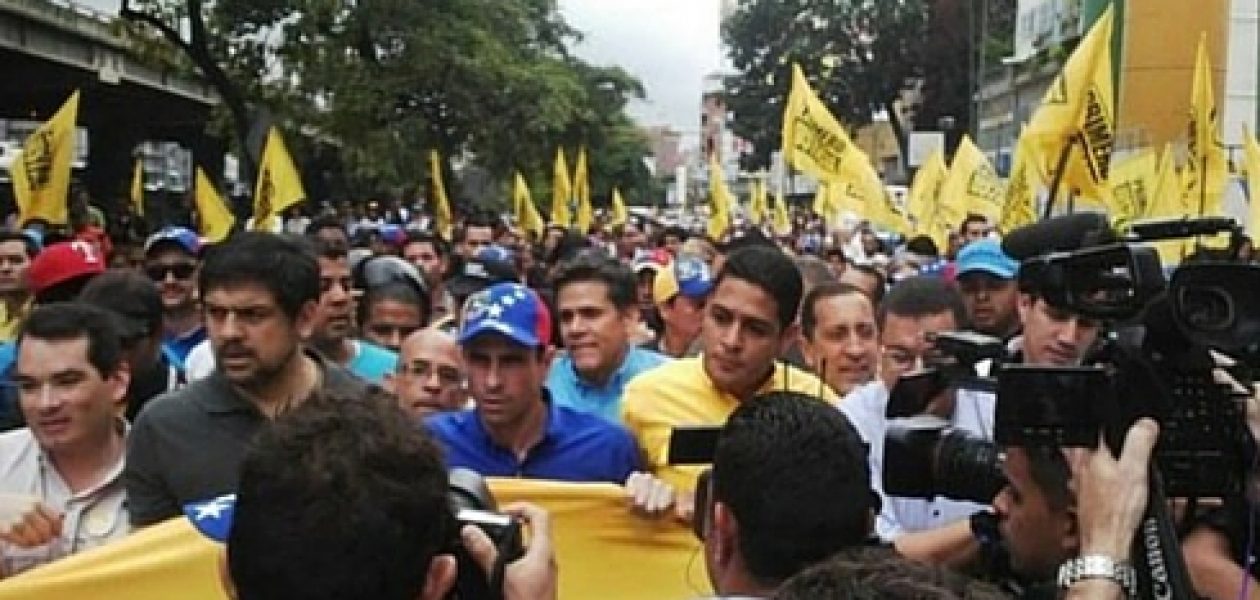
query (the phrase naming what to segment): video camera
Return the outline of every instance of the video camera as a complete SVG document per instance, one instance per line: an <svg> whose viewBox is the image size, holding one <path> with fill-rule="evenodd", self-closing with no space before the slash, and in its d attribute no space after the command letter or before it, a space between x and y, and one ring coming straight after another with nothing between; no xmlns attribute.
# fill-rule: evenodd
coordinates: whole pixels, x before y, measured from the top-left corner
<svg viewBox="0 0 1260 600"><path fill-rule="evenodd" d="M510 516L496 512L496 503L483 478L476 472L463 468L453 468L448 475L448 501L457 524L456 534L449 544L448 550L455 555L457 562L457 581L452 592L447 597L453 600L499 600L503 598L502 588L504 572L507 564L520 558L524 554L520 524ZM463 546L458 532L466 525L475 525L484 531L498 549L498 558L491 573L487 576Z"/></svg>

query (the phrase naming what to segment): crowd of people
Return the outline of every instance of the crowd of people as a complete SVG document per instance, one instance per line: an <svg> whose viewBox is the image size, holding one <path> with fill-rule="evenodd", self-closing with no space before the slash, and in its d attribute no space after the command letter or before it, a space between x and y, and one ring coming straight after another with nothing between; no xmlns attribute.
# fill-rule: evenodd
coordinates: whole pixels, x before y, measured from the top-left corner
<svg viewBox="0 0 1260 600"><path fill-rule="evenodd" d="M627 509L646 519L674 519L691 524L704 545L704 560L714 592L728 598L875 598L1126 597L1132 594L1131 542L1147 500L1147 467L1159 427L1144 419L1130 429L1122 452L1005 447L1003 488L988 502L900 497L884 491L888 401L897 381L939 361L936 334L967 330L1001 339L1018 365L1082 365L1109 324L1066 310L1025 277L983 217L969 217L943 251L927 237L893 241L859 222L832 227L804 218L790 236L743 224L719 240L646 218L582 233L552 226L537 240L491 212L465 215L446 240L422 212L372 206L332 209L312 218L293 213L279 232L239 232L211 246L186 227L166 226L139 243L29 229L0 232L0 365L5 430L0 440L0 576L11 576L174 517L203 502L231 502L234 517L226 539L228 587L240 598L442 598L466 569L483 569L510 598L554 598L558 571L547 512L529 503L503 509L531 530L529 547L511 563L479 527L460 527L446 503L447 470L462 467L484 475L624 485ZM1185 555L1198 594L1231 599L1260 576L1245 544L1255 520L1187 517ZM960 431L992 441L996 395L991 389L958 389L929 403L926 411ZM706 427L717 432L709 458L679 461L678 431ZM456 561L453 545L463 546L472 562Z"/></svg>

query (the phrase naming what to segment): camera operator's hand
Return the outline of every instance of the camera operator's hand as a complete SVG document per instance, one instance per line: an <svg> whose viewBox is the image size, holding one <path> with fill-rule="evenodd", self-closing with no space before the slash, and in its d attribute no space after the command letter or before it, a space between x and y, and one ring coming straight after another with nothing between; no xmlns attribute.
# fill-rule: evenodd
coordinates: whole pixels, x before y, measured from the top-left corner
<svg viewBox="0 0 1260 600"><path fill-rule="evenodd" d="M628 477L624 486L626 496L632 509L636 512L649 517L660 517L672 508L676 519L689 523L694 518L694 494L676 488L663 480L649 473L635 472Z"/></svg>
<svg viewBox="0 0 1260 600"><path fill-rule="evenodd" d="M1120 457L1116 459L1103 442L1096 450L1077 449L1065 450L1069 455L1077 496L1078 524L1081 538L1080 555L1103 555L1118 560L1128 560L1133 538L1146 507L1148 494L1148 468L1152 451L1158 437L1159 426L1151 419L1141 419L1130 428L1126 435Z"/></svg>
<svg viewBox="0 0 1260 600"><path fill-rule="evenodd" d="M0 540L21 548L32 548L46 545L61 536L64 517L59 511L48 506L36 497L14 496L5 496L2 500L4 504L3 512L10 517L0 525Z"/></svg>
<svg viewBox="0 0 1260 600"><path fill-rule="evenodd" d="M552 543L549 514L539 506L523 502L507 505L503 511L523 522L530 532L528 546L522 557L506 565L503 584L503 600L545 600L557 598L558 574ZM498 557L498 550L488 536L477 526L467 525L460 531L464 547L486 574L491 572Z"/></svg>

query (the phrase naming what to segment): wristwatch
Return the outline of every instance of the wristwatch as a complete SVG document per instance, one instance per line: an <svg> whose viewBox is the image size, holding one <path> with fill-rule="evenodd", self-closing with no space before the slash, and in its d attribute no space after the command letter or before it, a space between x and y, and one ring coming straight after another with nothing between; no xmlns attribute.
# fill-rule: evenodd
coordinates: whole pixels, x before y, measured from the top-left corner
<svg viewBox="0 0 1260 600"><path fill-rule="evenodd" d="M1136 572L1132 565L1126 561L1119 561L1105 555L1086 555L1067 560L1059 568L1057 582L1060 588L1066 589L1083 580L1092 579L1105 579L1110 580L1118 584L1128 598L1136 598Z"/></svg>

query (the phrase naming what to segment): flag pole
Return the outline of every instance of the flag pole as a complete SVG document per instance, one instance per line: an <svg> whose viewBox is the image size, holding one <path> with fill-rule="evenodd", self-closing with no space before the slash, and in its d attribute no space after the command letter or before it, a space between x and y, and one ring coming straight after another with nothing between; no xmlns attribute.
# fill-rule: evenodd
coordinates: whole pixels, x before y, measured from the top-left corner
<svg viewBox="0 0 1260 600"><path fill-rule="evenodd" d="M1043 219L1051 218L1052 210L1061 181L1064 174L1064 170L1074 147L1078 141L1077 135L1073 135L1067 144L1060 153L1053 179L1049 191L1049 193L1043 213Z"/></svg>

